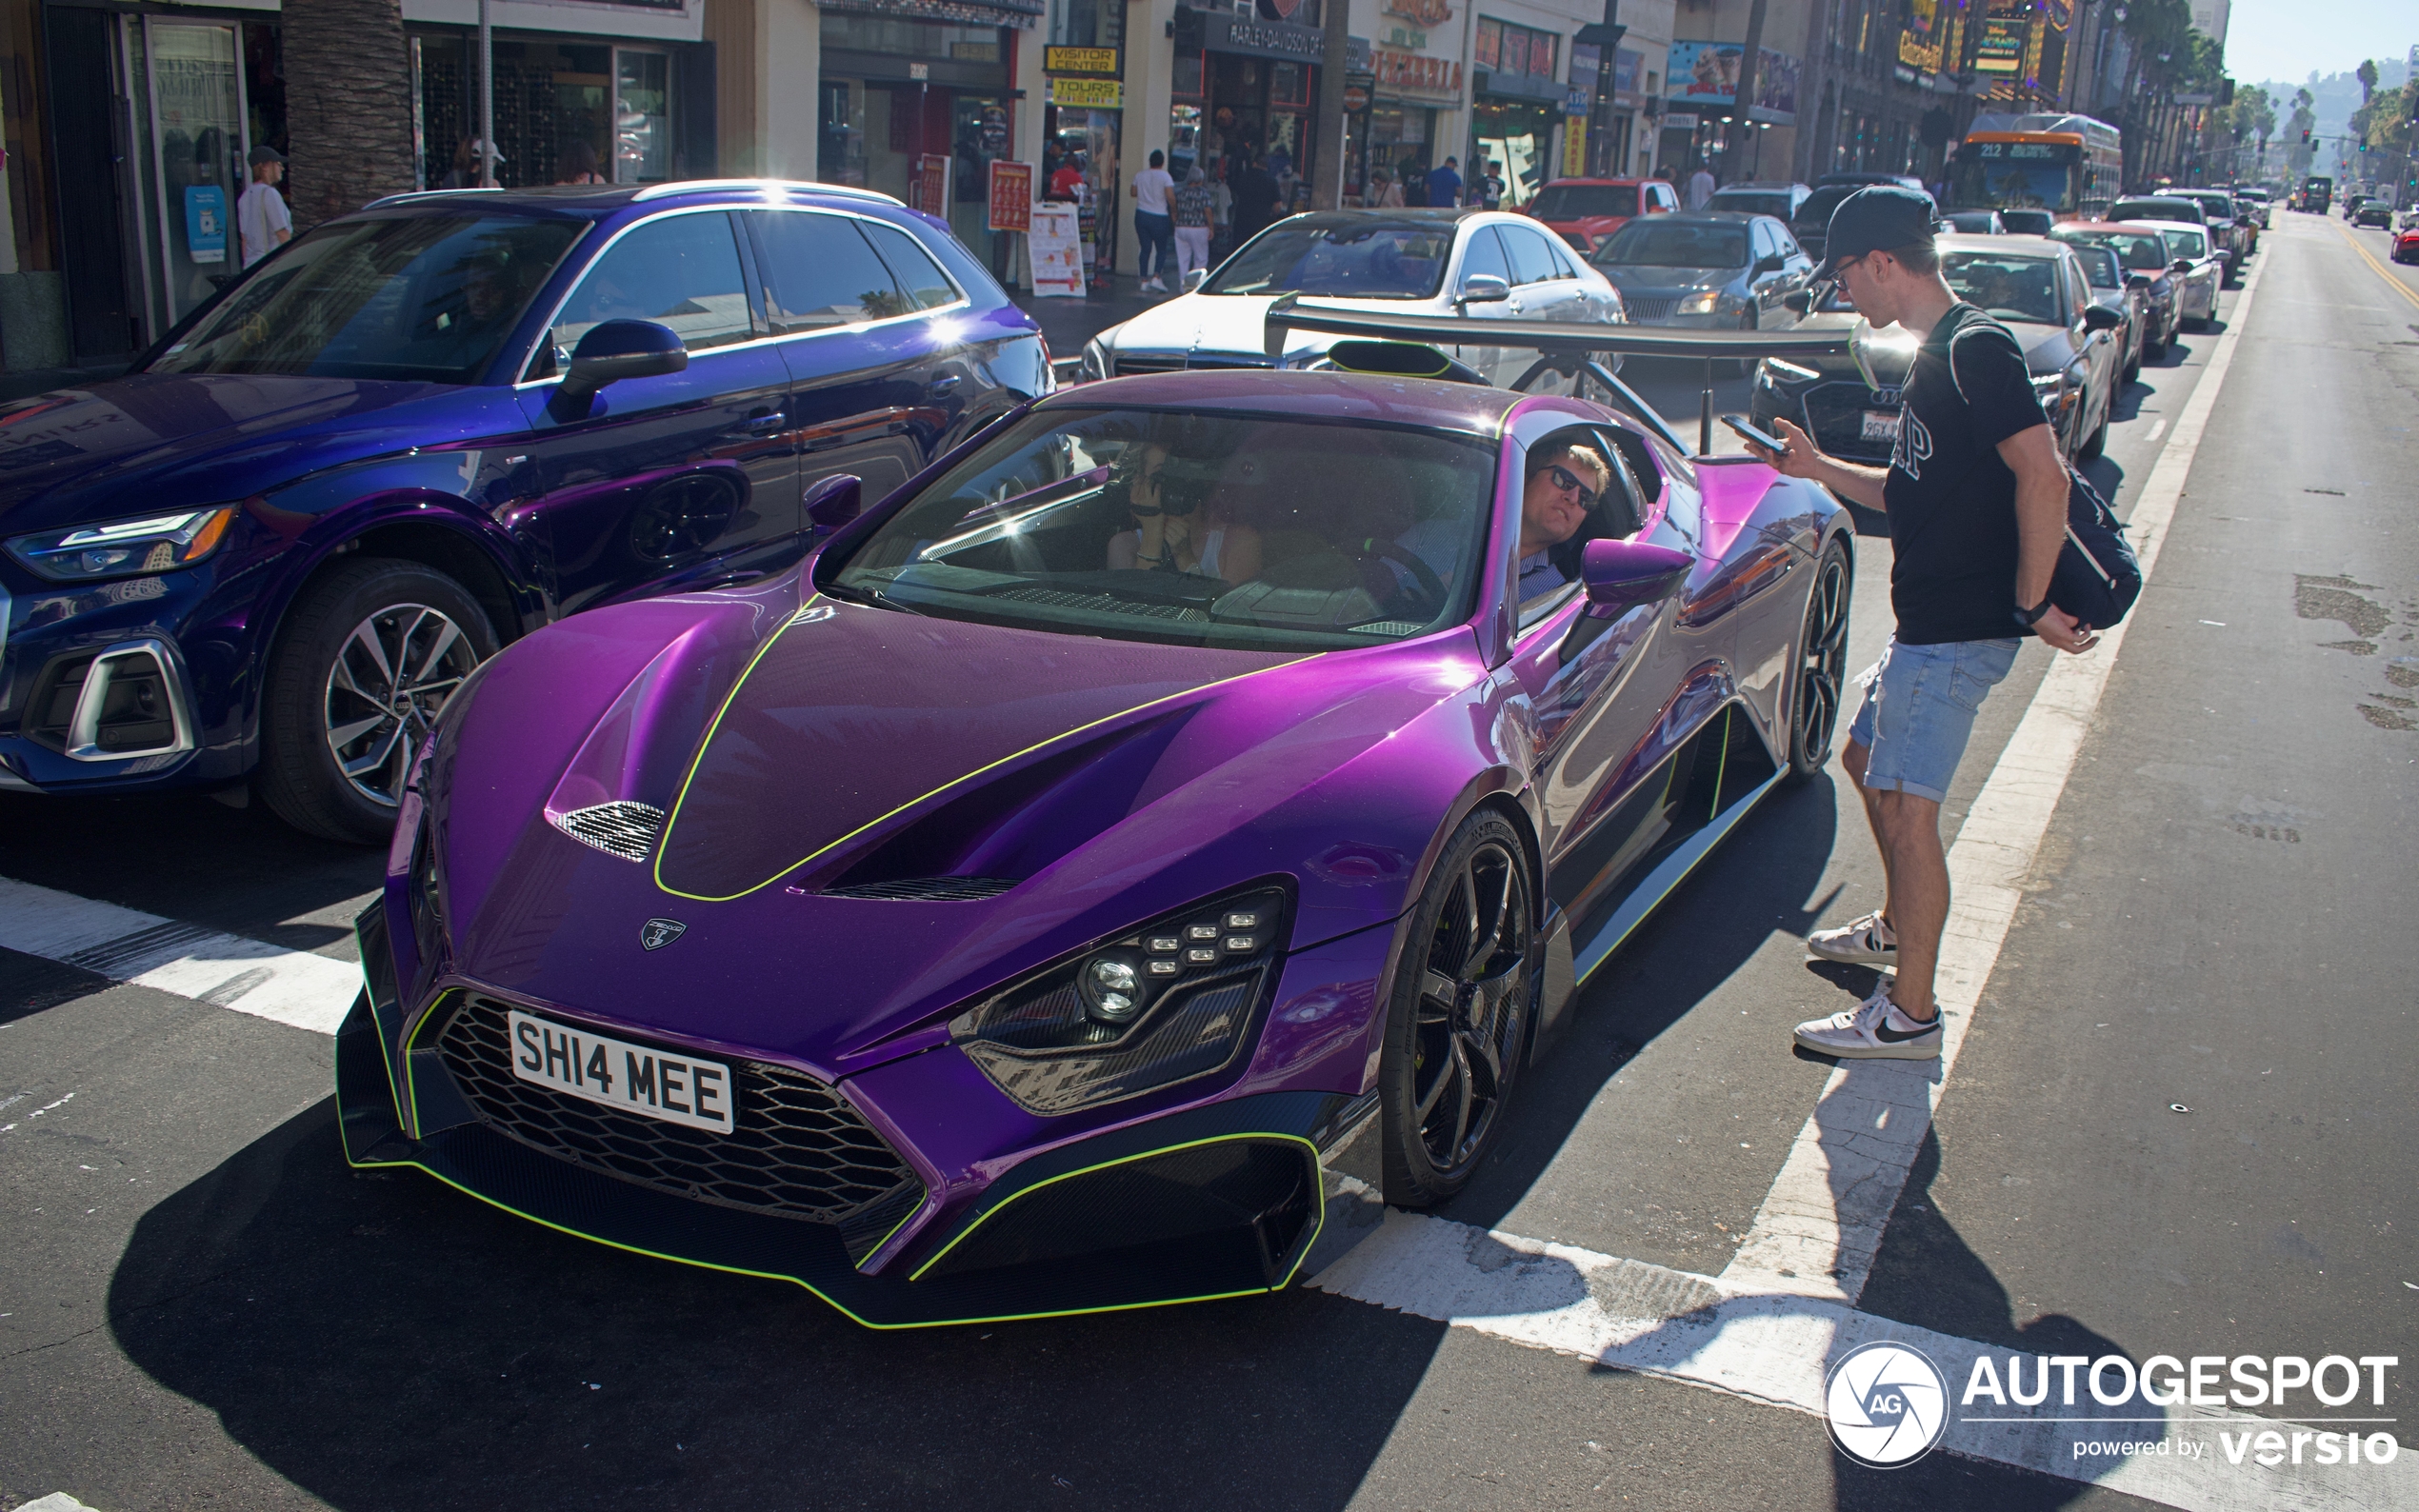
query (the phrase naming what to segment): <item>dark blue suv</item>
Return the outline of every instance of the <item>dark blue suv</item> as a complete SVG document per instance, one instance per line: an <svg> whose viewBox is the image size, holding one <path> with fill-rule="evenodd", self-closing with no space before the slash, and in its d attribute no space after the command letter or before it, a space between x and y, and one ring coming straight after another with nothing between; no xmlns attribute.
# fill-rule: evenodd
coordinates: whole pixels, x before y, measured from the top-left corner
<svg viewBox="0 0 2419 1512"><path fill-rule="evenodd" d="M289 822L325 836L374 843L387 833L412 757L450 689L503 643L586 607L777 571L855 507L889 491L974 430L1052 386L1040 330L940 223L885 197L826 186L750 181L401 195L314 229L250 269L113 383L0 406L0 788L58 793L251 786Z"/></svg>

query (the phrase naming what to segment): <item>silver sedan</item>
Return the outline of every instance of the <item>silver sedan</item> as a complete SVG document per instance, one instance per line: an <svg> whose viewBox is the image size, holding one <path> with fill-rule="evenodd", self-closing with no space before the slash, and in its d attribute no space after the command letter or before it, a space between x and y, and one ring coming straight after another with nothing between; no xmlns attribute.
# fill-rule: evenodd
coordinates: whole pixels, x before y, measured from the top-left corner
<svg viewBox="0 0 2419 1512"><path fill-rule="evenodd" d="M2218 296L2226 266L2206 229L2167 221L2126 223L2126 230L2154 230L2165 239L2178 288L2178 321L2189 328L2205 330L2215 318Z"/></svg>
<svg viewBox="0 0 2419 1512"><path fill-rule="evenodd" d="M1263 230L1205 277L1195 273L1186 293L1095 336L1082 354L1081 381L1168 370L1311 366L1338 338L1296 331L1276 363L1265 351L1266 314L1278 296L1293 293L1343 308L1478 318L1613 323L1627 319L1614 287L1530 218L1483 210L1395 209L1316 212L1293 216ZM1533 363L1536 353L1464 347L1452 354L1499 386L1516 382Z"/></svg>

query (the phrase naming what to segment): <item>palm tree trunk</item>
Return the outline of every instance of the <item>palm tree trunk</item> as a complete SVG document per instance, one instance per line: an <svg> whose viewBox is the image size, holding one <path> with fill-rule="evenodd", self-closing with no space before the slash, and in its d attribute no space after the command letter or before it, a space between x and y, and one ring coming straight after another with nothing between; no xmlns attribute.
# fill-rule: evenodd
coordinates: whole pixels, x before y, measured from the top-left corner
<svg viewBox="0 0 2419 1512"><path fill-rule="evenodd" d="M350 211L381 196L415 188L411 134L411 75L398 0L286 0L282 16L282 44L290 144L288 197L297 231Z"/></svg>

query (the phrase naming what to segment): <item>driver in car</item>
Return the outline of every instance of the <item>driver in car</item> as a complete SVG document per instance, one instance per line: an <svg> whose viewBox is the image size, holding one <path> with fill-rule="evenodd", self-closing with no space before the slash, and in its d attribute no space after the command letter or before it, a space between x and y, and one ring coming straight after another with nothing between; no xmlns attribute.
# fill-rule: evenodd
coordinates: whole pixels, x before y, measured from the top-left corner
<svg viewBox="0 0 2419 1512"><path fill-rule="evenodd" d="M1572 540L1582 528L1591 508L1611 484L1610 468L1602 455L1589 447L1565 444L1530 456L1524 492L1518 555L1520 602L1525 605L1573 581L1579 572L1576 561L1554 549Z"/></svg>
<svg viewBox="0 0 2419 1512"><path fill-rule="evenodd" d="M1211 518L1200 507L1205 487L1182 466L1170 476L1170 451L1156 444L1143 443L1125 448L1113 465L1108 491L1113 497L1121 496L1135 527L1113 535L1108 547L1107 567L1113 570L1140 568L1217 579L1231 587L1249 582L1260 571L1261 545L1258 531L1249 526Z"/></svg>

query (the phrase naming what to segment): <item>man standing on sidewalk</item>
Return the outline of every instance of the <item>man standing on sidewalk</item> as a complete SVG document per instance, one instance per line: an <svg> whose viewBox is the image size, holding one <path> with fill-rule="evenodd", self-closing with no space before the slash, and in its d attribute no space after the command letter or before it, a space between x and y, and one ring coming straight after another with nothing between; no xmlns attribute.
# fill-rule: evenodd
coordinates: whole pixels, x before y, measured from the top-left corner
<svg viewBox="0 0 2419 1512"><path fill-rule="evenodd" d="M1456 207L1460 205L1463 191L1463 183L1459 174L1457 157L1448 156L1442 165L1427 176L1428 205L1433 208Z"/></svg>
<svg viewBox="0 0 2419 1512"><path fill-rule="evenodd" d="M1819 280L1835 280L1874 328L1898 324L1921 340L1904 392L1898 438L1888 468L1860 467L1823 455L1807 433L1786 420L1776 422L1787 451L1754 450L1785 474L1820 482L1843 498L1888 512L1892 548L1891 597L1896 631L1865 684L1842 764L1856 783L1886 866L1883 908L1808 941L1817 956L1892 970L1859 1007L1797 1025L1795 1043L1813 1053L1847 1058L1936 1059L1943 1042L1932 985L1950 898L1938 816L1984 696L2009 672L2023 634L2035 634L2060 651L2082 652L2095 644L2092 632L2049 602L2049 584L2065 533L2069 482L2056 439L2033 394L2022 348L2008 328L1957 297L1939 271L1931 202L1917 190L1877 185L1849 195L1833 215Z"/></svg>

